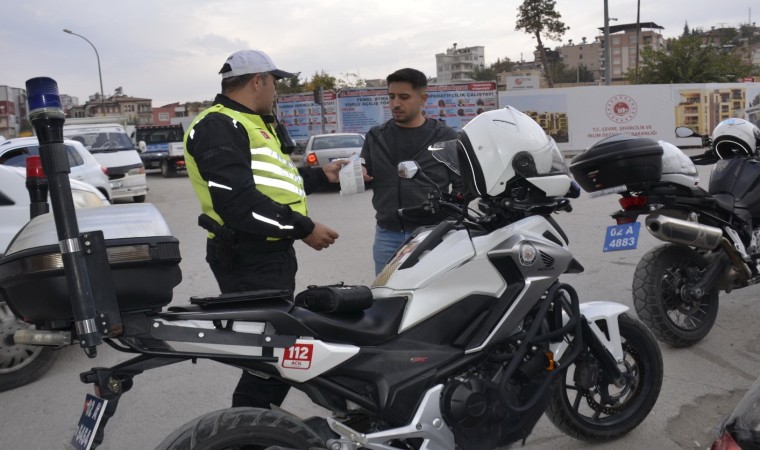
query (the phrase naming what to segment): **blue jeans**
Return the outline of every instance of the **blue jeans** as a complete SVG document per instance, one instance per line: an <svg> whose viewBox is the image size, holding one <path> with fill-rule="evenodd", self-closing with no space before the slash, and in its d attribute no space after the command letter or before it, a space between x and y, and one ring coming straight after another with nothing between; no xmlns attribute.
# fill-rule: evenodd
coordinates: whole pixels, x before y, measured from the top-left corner
<svg viewBox="0 0 760 450"><path fill-rule="evenodd" d="M377 275L391 259L398 248L412 235L412 231L395 231L389 230L376 226L375 240L373 246L373 257L375 265L375 274Z"/></svg>

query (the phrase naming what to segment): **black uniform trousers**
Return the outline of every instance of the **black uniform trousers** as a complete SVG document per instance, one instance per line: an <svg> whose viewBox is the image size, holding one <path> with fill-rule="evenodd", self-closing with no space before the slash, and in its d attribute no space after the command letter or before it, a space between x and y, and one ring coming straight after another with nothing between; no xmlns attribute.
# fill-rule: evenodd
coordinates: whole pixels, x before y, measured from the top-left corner
<svg viewBox="0 0 760 450"><path fill-rule="evenodd" d="M229 268L218 259L217 246L222 244L213 238L207 241L207 260L218 283L222 293L230 293L264 289L295 290L295 277L297 269L297 261L292 242L279 241L268 248L260 242L254 243L238 242L233 263ZM279 380L262 378L251 374L244 370L233 395L232 407L246 406L251 407L270 408L271 403L280 407L291 387Z"/></svg>

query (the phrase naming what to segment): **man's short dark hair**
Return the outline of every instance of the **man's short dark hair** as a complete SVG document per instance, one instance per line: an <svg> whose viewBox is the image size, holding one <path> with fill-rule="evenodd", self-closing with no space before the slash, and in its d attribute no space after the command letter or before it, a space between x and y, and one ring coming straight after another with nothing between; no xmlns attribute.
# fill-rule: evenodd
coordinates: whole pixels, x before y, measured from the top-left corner
<svg viewBox="0 0 760 450"><path fill-rule="evenodd" d="M424 73L418 70L410 68L402 68L387 76L386 80L388 84L395 82L406 82L410 83L413 89L424 89L427 85L427 79Z"/></svg>

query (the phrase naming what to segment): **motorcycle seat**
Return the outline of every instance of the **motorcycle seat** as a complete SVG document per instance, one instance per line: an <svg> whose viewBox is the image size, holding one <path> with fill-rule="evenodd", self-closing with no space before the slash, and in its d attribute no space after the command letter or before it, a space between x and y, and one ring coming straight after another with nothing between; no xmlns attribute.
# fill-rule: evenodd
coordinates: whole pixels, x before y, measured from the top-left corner
<svg viewBox="0 0 760 450"><path fill-rule="evenodd" d="M304 308L294 307L290 314L306 326L316 332L319 338L333 342L365 346L380 345L395 336L401 321L407 300L407 297L388 297L390 298L375 299L369 308L358 312L334 314L314 312Z"/></svg>
<svg viewBox="0 0 760 450"><path fill-rule="evenodd" d="M369 308L363 311L347 313L322 313L295 306L292 302L282 298L274 298L250 302L234 302L218 305L213 308L204 307L198 304L171 307L167 312L160 313L159 317L168 320L205 320L267 322L273 325L277 333L300 336L311 336L325 341L365 346L379 345L389 340L396 335L406 304L407 297L392 297L375 300Z"/></svg>

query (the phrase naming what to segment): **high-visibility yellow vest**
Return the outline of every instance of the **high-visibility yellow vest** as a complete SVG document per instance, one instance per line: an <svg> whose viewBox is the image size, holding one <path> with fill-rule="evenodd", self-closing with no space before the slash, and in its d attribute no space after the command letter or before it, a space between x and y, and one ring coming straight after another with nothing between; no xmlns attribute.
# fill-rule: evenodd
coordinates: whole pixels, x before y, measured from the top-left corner
<svg viewBox="0 0 760 450"><path fill-rule="evenodd" d="M273 131L269 129L259 115L244 113L216 104L200 113L192 122L184 137L185 161L190 181L201 204L202 211L221 224L225 223L214 210L209 189L209 181L202 178L192 155L188 153L188 138L196 124L209 114L217 112L229 116L233 122L238 122L244 126L249 138L252 174L256 189L276 202L288 206L293 210L303 215L307 215L306 195L302 178L288 156L282 153L279 139ZM269 237L270 240L278 239Z"/></svg>

